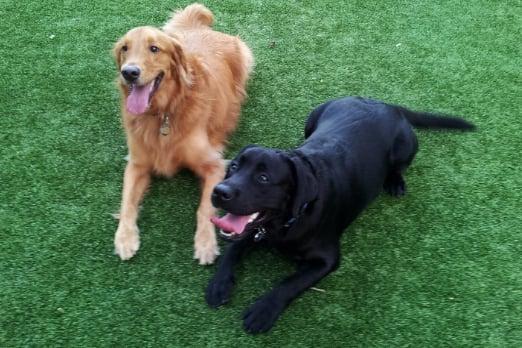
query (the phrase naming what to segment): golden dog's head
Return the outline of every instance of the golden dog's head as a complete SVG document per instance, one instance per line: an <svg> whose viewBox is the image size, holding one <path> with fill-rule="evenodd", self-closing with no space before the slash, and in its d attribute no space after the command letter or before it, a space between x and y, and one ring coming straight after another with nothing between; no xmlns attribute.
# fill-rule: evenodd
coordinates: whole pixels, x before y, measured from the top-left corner
<svg viewBox="0 0 522 348"><path fill-rule="evenodd" d="M115 44L113 52L120 73L118 81L125 98L125 105L127 112L138 115L145 113L153 108L165 111L168 102L172 97L176 90L190 84L186 59L179 41L158 29L151 27L138 27L129 31Z"/></svg>

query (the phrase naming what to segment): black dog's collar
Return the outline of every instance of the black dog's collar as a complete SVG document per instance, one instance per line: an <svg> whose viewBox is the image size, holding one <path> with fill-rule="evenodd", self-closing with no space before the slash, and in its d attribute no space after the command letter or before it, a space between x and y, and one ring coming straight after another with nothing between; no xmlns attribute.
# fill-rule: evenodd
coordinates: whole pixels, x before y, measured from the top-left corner
<svg viewBox="0 0 522 348"><path fill-rule="evenodd" d="M306 202L300 207L298 215L289 219L283 226L285 229L289 229L304 213L308 207L311 202ZM254 241L257 242L261 241L261 240L265 239L267 232L264 226L257 227L257 232L254 236Z"/></svg>
<svg viewBox="0 0 522 348"><path fill-rule="evenodd" d="M305 202L300 208L298 213L297 216L295 216L291 218L283 225L285 228L289 228L290 227L303 215L305 211L308 207L310 203L311 202Z"/></svg>

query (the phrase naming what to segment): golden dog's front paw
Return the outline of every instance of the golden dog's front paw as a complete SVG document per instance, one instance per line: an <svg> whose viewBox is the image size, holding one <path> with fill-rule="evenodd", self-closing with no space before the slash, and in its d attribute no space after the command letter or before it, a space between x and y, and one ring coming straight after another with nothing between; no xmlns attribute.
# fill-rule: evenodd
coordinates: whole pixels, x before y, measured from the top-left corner
<svg viewBox="0 0 522 348"><path fill-rule="evenodd" d="M216 257L220 254L216 238L214 226L210 223L207 223L200 227L196 232L195 239L195 249L194 258L198 260L200 265L206 265L211 264L215 261Z"/></svg>
<svg viewBox="0 0 522 348"><path fill-rule="evenodd" d="M137 226L124 225L120 223L115 235L114 243L115 247L115 253L123 260L127 260L133 257L138 250L140 245L139 232Z"/></svg>

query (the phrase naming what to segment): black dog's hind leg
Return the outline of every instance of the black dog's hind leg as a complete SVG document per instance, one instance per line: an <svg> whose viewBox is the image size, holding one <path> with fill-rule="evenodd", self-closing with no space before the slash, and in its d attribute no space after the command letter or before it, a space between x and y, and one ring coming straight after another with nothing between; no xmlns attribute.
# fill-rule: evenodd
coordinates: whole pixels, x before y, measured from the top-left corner
<svg viewBox="0 0 522 348"><path fill-rule="evenodd" d="M389 162L390 167L383 186L385 191L391 195L397 197L403 196L406 192L406 184L402 175L403 173L413 160L418 149L418 144L417 139L413 131L409 125L404 124L394 141L394 143L390 152Z"/></svg>
<svg viewBox="0 0 522 348"><path fill-rule="evenodd" d="M231 292L235 283L234 268L241 259L244 254L253 247L254 241L250 238L245 238L245 239L234 242L228 247L219 263L217 270L214 276L210 281L205 292L205 298L208 305L215 308L219 307L229 301Z"/></svg>
<svg viewBox="0 0 522 348"><path fill-rule="evenodd" d="M328 274L336 269L339 263L339 251L337 247L334 252L324 257L301 261L296 272L282 281L279 285L275 287L269 292L260 298L243 313L243 326L246 331L253 334L269 331L284 309L300 294L318 282Z"/></svg>

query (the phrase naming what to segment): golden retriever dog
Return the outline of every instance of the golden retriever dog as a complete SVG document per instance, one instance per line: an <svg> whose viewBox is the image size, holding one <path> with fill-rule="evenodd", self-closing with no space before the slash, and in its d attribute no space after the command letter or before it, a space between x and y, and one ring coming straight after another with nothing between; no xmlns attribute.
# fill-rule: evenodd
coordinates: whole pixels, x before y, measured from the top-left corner
<svg viewBox="0 0 522 348"><path fill-rule="evenodd" d="M201 178L202 186L201 200L197 212L197 225L195 234L194 257L201 264L211 264L219 253L214 228L210 220L215 211L211 203L211 193L214 186L224 178L224 162L222 155L227 138L236 127L241 104L245 97L245 87L254 62L250 49L239 38L211 30L214 15L204 5L192 4L182 10L175 12L161 30L148 26L135 28L126 33L115 45L113 53L119 70L118 84L121 94L121 111L129 152L129 160L124 173L122 200L118 226L114 241L116 254L124 261L133 257L139 248L138 207L150 182L152 175L172 176L181 168L188 168Z"/></svg>

